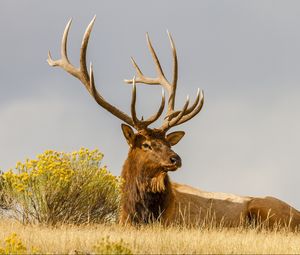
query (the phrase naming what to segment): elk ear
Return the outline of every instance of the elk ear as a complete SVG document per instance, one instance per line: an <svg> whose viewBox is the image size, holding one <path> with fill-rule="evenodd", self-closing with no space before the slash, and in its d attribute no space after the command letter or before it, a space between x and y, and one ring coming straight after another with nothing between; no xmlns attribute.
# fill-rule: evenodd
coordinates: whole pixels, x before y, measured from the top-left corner
<svg viewBox="0 0 300 255"><path fill-rule="evenodd" d="M166 138L168 142L169 142L171 146L176 145L182 138L185 134L185 132L183 131L176 131L174 132L173 132L169 134L168 134Z"/></svg>
<svg viewBox="0 0 300 255"><path fill-rule="evenodd" d="M126 139L128 144L132 147L134 142L134 132L131 127L125 124L121 124L121 127L124 135Z"/></svg>

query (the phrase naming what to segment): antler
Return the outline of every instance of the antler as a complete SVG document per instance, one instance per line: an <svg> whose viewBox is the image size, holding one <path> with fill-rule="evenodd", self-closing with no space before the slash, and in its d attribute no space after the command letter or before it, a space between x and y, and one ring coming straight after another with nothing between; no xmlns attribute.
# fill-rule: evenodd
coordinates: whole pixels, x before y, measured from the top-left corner
<svg viewBox="0 0 300 255"><path fill-rule="evenodd" d="M166 131L172 127L183 123L191 119L201 111L204 101L204 96L202 90L198 89L197 95L194 103L189 107L189 97L188 97L181 111L174 111L177 84L178 74L178 63L176 50L174 42L170 33L167 31L172 50L173 60L173 76L172 83L169 82L165 76L156 53L153 47L149 37L148 32L146 35L147 43L155 65L157 74L156 78L145 77L137 64L133 58L131 58L134 67L137 75L136 80L125 80L125 82L133 84L137 83L141 83L151 85L160 85L168 91L169 98L168 101L168 107L165 119L160 129L163 131Z"/></svg>
<svg viewBox="0 0 300 255"><path fill-rule="evenodd" d="M156 121L161 115L164 109L165 103L165 99L164 90L162 90L162 99L160 107L157 113L153 115L146 120L144 121L143 119L139 120L136 115L135 105L136 103L136 80L135 76L132 80L133 86L132 94L131 109L131 113L133 122L135 127L137 127L137 130L145 129L147 127L152 123Z"/></svg>
<svg viewBox="0 0 300 255"><path fill-rule="evenodd" d="M89 40L90 36L96 17L96 15L90 23L87 28L84 34L80 51L80 67L78 68L74 67L70 62L67 55L67 42L69 30L73 19L70 19L65 28L62 39L61 46L61 59L57 60L53 60L49 51L47 60L50 66L58 66L81 81L91 95L99 105L111 113L115 116L128 124L138 130L144 129L159 118L163 111L165 103L165 99L164 92L162 92L162 99L160 107L157 113L146 120L139 120L136 116L135 104L136 102L136 92L135 77L131 80L133 85L132 94L131 111L132 117L130 117L125 113L121 111L114 106L107 102L97 90L95 84L92 64L90 64L90 71L88 74L86 63L86 53Z"/></svg>

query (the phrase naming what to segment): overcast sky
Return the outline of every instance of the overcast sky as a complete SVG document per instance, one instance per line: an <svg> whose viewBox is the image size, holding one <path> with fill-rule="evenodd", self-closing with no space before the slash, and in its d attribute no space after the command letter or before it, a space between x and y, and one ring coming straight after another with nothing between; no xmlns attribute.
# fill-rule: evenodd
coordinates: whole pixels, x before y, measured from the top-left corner
<svg viewBox="0 0 300 255"><path fill-rule="evenodd" d="M70 152L83 146L91 149L98 148L105 154L103 162L115 175L120 174L128 149L120 128L121 122L96 104L79 81L57 68L49 67L46 61L47 51L51 50L53 58L60 57L60 43L63 30L69 18L73 18L69 39L69 55L72 62L78 66L80 45L84 30L96 13L97 17L88 49L88 62L93 61L97 88L107 100L129 114L131 87L123 83L123 78L131 78L134 74L129 57L133 55L146 75L152 76L156 73L146 44L145 33L149 33L168 77L171 77L171 52L166 32L167 28L172 34L176 44L179 61L179 79L176 106L180 109L188 93L193 100L199 87L205 91L205 102L202 112L189 122L174 129L186 131L186 137L173 149L182 157L183 167L170 175L173 180L191 185L206 190L256 196L273 195L290 203L300 209L300 164L299 159L300 133L300 1L254 1L231 1L201 0L179 1L174 0L154 1L131 0L121 1L80 1L0 0L0 169L5 170L14 166L17 161L31 158L47 149ZM156 110L160 101L160 89L156 87L139 86L137 107L139 115L147 116Z"/></svg>

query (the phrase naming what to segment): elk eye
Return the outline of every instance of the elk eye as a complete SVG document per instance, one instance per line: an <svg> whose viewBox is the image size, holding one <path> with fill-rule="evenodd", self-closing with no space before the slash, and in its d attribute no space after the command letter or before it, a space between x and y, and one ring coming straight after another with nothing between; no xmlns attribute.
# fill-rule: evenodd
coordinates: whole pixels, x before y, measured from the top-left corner
<svg viewBox="0 0 300 255"><path fill-rule="evenodd" d="M151 150L152 149L151 145L147 143L143 143L142 146L143 149L146 149Z"/></svg>

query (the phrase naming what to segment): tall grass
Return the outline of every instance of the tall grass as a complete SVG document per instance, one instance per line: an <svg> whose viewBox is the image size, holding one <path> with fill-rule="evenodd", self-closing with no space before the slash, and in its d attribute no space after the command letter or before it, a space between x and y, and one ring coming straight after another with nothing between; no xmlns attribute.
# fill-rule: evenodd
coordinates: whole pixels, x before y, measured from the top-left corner
<svg viewBox="0 0 300 255"><path fill-rule="evenodd" d="M300 233L287 231L283 229L276 231L268 231L263 229L249 228L238 228L234 229L218 228L188 228L175 226L167 228L160 226L159 224L137 228L131 227L123 227L116 224L94 224L82 226L61 225L54 227L49 227L38 225L23 225L15 221L9 220L0 220L0 242L13 233L17 233L18 237L21 241L29 254L32 247L40 253L62 254L72 254L115 253L113 251L118 251L118 253L149 254L300 254Z"/></svg>

